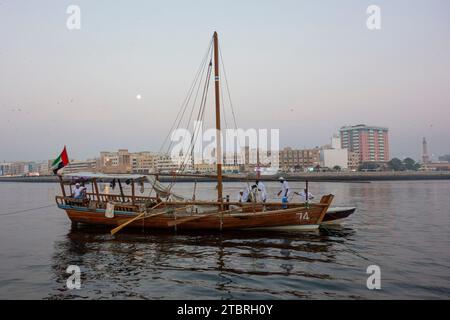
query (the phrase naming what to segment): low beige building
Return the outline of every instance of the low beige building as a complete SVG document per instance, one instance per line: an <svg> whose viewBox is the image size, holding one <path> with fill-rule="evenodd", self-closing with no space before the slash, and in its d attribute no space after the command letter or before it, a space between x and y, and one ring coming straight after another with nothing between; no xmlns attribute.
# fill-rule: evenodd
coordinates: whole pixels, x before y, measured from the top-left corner
<svg viewBox="0 0 450 320"><path fill-rule="evenodd" d="M287 147L279 152L279 161L280 169L284 171L301 170L312 167L315 167L320 164L320 148L306 149L294 149Z"/></svg>
<svg viewBox="0 0 450 320"><path fill-rule="evenodd" d="M64 173L68 173L89 172L96 172L98 171L97 166L97 159L89 159L85 161L82 161L72 160L63 170Z"/></svg>

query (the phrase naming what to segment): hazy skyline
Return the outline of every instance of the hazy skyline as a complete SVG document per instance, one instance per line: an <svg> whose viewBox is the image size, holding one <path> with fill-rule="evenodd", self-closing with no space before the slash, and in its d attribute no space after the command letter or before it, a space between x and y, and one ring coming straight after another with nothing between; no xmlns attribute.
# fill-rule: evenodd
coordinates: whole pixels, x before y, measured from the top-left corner
<svg viewBox="0 0 450 320"><path fill-rule="evenodd" d="M325 145L341 126L365 123L389 128L391 157L411 156L418 159L421 153L422 137L427 137L429 152L435 155L450 153L450 10L450 3L446 0L416 1L385 0L309 1L72 1L0 1L0 160L41 160L56 157L66 144L71 158L82 159L97 156L99 151L126 148L132 151L159 149L185 96L214 30L218 31L238 124L242 128L280 128L280 145L304 148ZM381 7L382 30L371 31L366 28L366 9L371 3ZM81 30L68 30L66 8L72 4L81 6Z"/></svg>

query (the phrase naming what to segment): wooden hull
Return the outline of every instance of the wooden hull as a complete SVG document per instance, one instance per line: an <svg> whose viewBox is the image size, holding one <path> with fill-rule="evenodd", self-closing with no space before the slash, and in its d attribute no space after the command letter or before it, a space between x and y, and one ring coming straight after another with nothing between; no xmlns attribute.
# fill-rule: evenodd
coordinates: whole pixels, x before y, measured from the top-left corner
<svg viewBox="0 0 450 320"><path fill-rule="evenodd" d="M190 221L184 222L175 226L172 224L177 221L172 214L165 214L154 217L139 219L129 224L126 228L138 228L142 230L148 229L189 230L225 230L248 229L286 229L309 230L318 228L327 208L322 207L307 208L293 208L281 210L251 213L239 213L207 216L193 215L188 217L194 217L198 216L200 218ZM59 207L65 210L69 218L73 223L77 223L100 226L107 226L113 228L126 222L137 215L136 213L115 213L113 218L106 218L104 211L64 206ZM181 216L177 219L183 219L187 216Z"/></svg>

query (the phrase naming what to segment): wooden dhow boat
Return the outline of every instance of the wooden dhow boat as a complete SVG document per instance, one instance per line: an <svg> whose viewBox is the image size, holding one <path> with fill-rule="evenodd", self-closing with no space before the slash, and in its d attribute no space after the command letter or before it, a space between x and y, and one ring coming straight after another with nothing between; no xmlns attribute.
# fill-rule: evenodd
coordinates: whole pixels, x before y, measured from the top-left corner
<svg viewBox="0 0 450 320"><path fill-rule="evenodd" d="M330 194L322 197L319 203L292 203L270 202L263 203L249 202L244 203L227 201L230 197L223 198L223 187L222 164L218 160L216 165L217 193L217 201L205 201L185 199L171 192L171 188L164 187L160 184L156 175L113 175L90 173L83 173L60 175L60 180L62 195L56 197L56 202L59 208L65 210L70 220L74 223L93 225L108 226L113 228L110 233L114 234L125 227L146 230L157 229L190 230L229 230L262 229L307 230L317 229L322 222L332 201L334 196ZM211 59L208 69L210 73L214 59L215 107L216 131L221 132L219 66L218 38L216 31L213 37ZM85 185L91 185L90 192L86 192L82 199L76 199L71 196L73 185L82 181ZM99 183L119 183L120 194L100 193ZM145 183L151 185L151 190L156 192L154 196L140 196L136 194L136 184L141 186ZM216 147L217 160L222 158L221 140L217 138ZM131 193L126 195L124 190L123 183L129 184Z"/></svg>
<svg viewBox="0 0 450 320"><path fill-rule="evenodd" d="M157 180L152 176L130 175L112 175L89 173L76 173L62 176L60 182L63 196L56 196L56 202L59 208L65 210L70 220L74 223L102 226L117 227L112 233L116 232L125 227L145 230L158 229L189 230L215 230L258 229L310 230L318 228L325 216L333 197L332 195L323 196L320 203L282 203L276 202L258 203L254 202L248 203L224 201L206 201L183 199L171 193L167 198L168 191L159 185L153 185ZM99 182L106 183L116 181L120 187L120 194L100 193ZM136 195L136 186L143 183L150 184L155 191L155 196L144 196ZM75 183L82 183L88 190L82 199L76 199L70 196ZM122 185L126 183L130 185L131 194L126 194L125 189Z"/></svg>

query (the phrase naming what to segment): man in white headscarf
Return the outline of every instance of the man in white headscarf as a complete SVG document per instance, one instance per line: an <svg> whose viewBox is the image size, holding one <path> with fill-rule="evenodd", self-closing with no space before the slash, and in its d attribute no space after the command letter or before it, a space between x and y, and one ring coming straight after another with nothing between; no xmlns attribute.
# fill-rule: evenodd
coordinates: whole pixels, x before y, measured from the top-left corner
<svg viewBox="0 0 450 320"><path fill-rule="evenodd" d="M246 191L245 192L242 188L239 192L238 198L238 202L239 202L243 203L248 201L249 194L248 190Z"/></svg>
<svg viewBox="0 0 450 320"><path fill-rule="evenodd" d="M266 202L267 198L267 195L266 188L263 182L258 180L256 180L256 185L258 189L262 202Z"/></svg>
<svg viewBox="0 0 450 320"><path fill-rule="evenodd" d="M80 185L80 183L76 183L75 186L75 188L72 195L74 199L80 199L84 198L85 194L86 187Z"/></svg>
<svg viewBox="0 0 450 320"><path fill-rule="evenodd" d="M280 177L279 180L282 185L281 188L282 189L278 192L277 196L281 196L282 198L286 197L287 199L290 193L288 182L282 177Z"/></svg>

